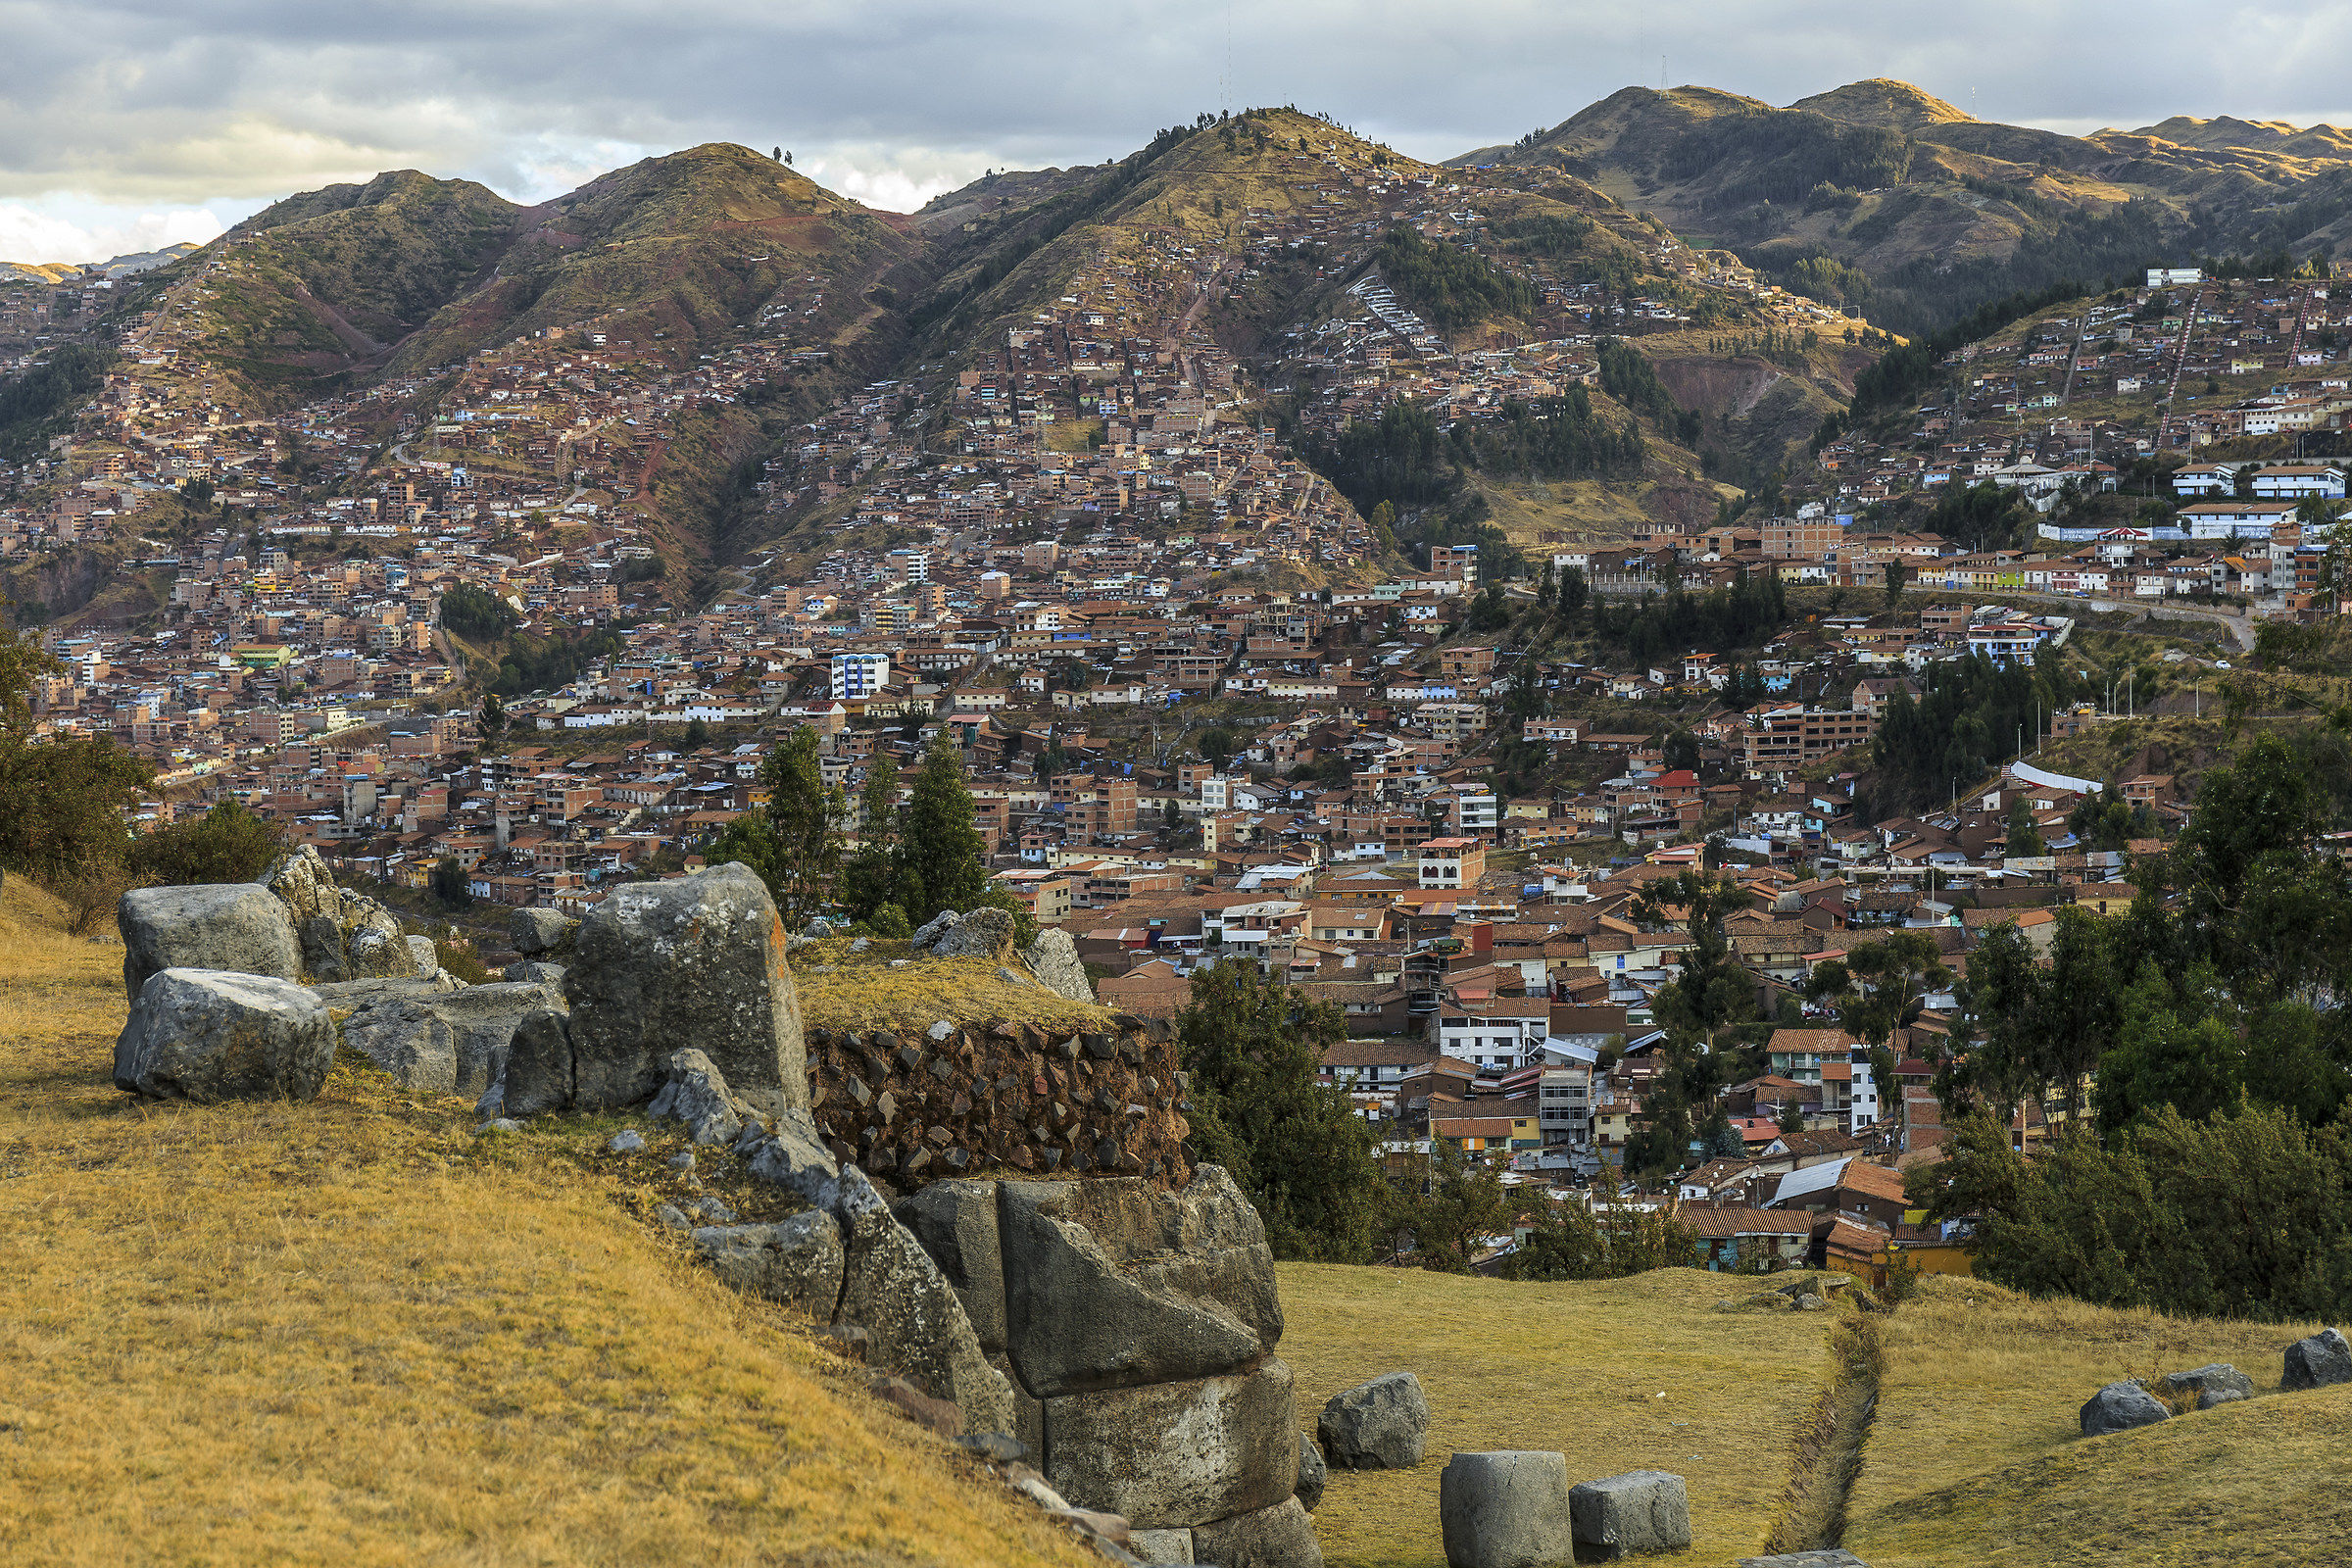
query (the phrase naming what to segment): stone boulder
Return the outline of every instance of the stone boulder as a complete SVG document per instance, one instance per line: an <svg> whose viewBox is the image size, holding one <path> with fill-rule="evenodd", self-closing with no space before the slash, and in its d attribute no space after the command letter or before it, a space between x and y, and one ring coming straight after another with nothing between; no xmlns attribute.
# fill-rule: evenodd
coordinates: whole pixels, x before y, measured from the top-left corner
<svg viewBox="0 0 2352 1568"><path fill-rule="evenodd" d="M979 957L1003 964L1015 955L1013 917L1008 911L991 906L983 906L963 914L959 920L933 939L926 949L933 957Z"/></svg>
<svg viewBox="0 0 2352 1568"><path fill-rule="evenodd" d="M1135 1528L1130 1531L1127 1549L1134 1559L1150 1568L1157 1568L1161 1565L1178 1568L1195 1563L1196 1557L1192 1532L1188 1530L1158 1530Z"/></svg>
<svg viewBox="0 0 2352 1568"><path fill-rule="evenodd" d="M1291 1498L1296 1482L1296 1426L1292 1374L1279 1358L1269 1357L1250 1371L1200 1379L1148 1383L1043 1398L1047 1480L1077 1506L1114 1512L1150 1528L1190 1528L1276 1506Z"/></svg>
<svg viewBox="0 0 2352 1568"><path fill-rule="evenodd" d="M962 1304L983 1350L993 1355L1005 1350L1007 1334L1004 1263L1000 1245L998 1193L996 1183L964 1180L944 1180L930 1184L896 1205L896 1215L934 1260Z"/></svg>
<svg viewBox="0 0 2352 1568"><path fill-rule="evenodd" d="M1569 1509L1578 1562L1609 1561L1629 1555L1661 1553L1689 1548L1692 1541L1686 1485L1682 1477L1666 1472L1645 1469L1578 1485L1569 1493Z"/></svg>
<svg viewBox="0 0 2352 1568"><path fill-rule="evenodd" d="M662 1088L670 1053L688 1042L705 1054L738 1099L764 1114L808 1109L808 1083L799 1003L785 956L786 937L772 900L759 877L742 863L731 863L680 879L617 887L582 920L563 985L569 1000L575 1105L591 1110L642 1103Z"/></svg>
<svg viewBox="0 0 2352 1568"><path fill-rule="evenodd" d="M649 1117L674 1119L686 1125L691 1141L698 1146L731 1146L743 1130L744 1120L725 1081L703 1052L689 1048L673 1052L668 1058L669 1077L646 1110Z"/></svg>
<svg viewBox="0 0 2352 1568"><path fill-rule="evenodd" d="M962 917L957 911L944 910L915 930L909 938L910 950L917 952L928 952L934 942L959 922ZM829 934L829 927L822 931L816 928L823 922L813 922L808 933L812 938Z"/></svg>
<svg viewBox="0 0 2352 1568"><path fill-rule="evenodd" d="M1296 1494L1302 1506L1311 1513L1318 1507L1327 1484L1327 1466L1319 1447L1301 1434L1298 1439L1298 1458Z"/></svg>
<svg viewBox="0 0 2352 1568"><path fill-rule="evenodd" d="M2329 1328L2317 1335L2297 1342L2285 1350L2281 1386L2282 1391L2300 1391L2352 1381L2352 1345L2335 1329Z"/></svg>
<svg viewBox="0 0 2352 1568"><path fill-rule="evenodd" d="M134 1004L151 976L170 967L244 973L299 982L303 977L302 948L286 905L252 883L133 889L122 896L117 918L124 950L123 970L126 994Z"/></svg>
<svg viewBox="0 0 2352 1568"><path fill-rule="evenodd" d="M1573 1527L1565 1457L1562 1453L1531 1450L1454 1452L1440 1475L1440 1519L1444 1551L1449 1568L1550 1568L1573 1561Z"/></svg>
<svg viewBox="0 0 2352 1568"><path fill-rule="evenodd" d="M511 981L524 981L559 986L565 974L565 966L539 960L524 959L505 965L501 972L504 979Z"/></svg>
<svg viewBox="0 0 2352 1568"><path fill-rule="evenodd" d="M1049 927L1040 930L1024 954L1025 961L1034 977L1048 989L1070 1001L1093 1004L1097 999L1069 933L1057 927Z"/></svg>
<svg viewBox="0 0 2352 1568"><path fill-rule="evenodd" d="M1003 1374L989 1364L957 1298L931 1259L861 1174L854 1170L842 1174L838 1214L847 1233L844 1287L838 1313L840 1322L859 1324L870 1334L869 1363L899 1370L933 1396L953 1402L961 1410L966 1433L1011 1431L1016 1423L1012 1390Z"/></svg>
<svg viewBox="0 0 2352 1568"><path fill-rule="evenodd" d="M2168 1419L2170 1414L2165 1405L2138 1384L2127 1381L2117 1381L2104 1386L2080 1410L2080 1429L2082 1437L2092 1437L2157 1423Z"/></svg>
<svg viewBox="0 0 2352 1568"><path fill-rule="evenodd" d="M2162 1380L2166 1392L2178 1397L2193 1396L2193 1407L2202 1410L2224 1403L2243 1400L2252 1397L2253 1390L2250 1378L2228 1363L2215 1363L2181 1372L2166 1374Z"/></svg>
<svg viewBox="0 0 2352 1568"><path fill-rule="evenodd" d="M415 966L410 979L432 980L442 973L436 947L431 938L418 935L408 935L404 941Z"/></svg>
<svg viewBox="0 0 2352 1568"><path fill-rule="evenodd" d="M789 1111L776 1116L771 1127L760 1130L749 1146L738 1145L755 1179L789 1190L812 1206L833 1212L840 1208L844 1177L813 1121L805 1112Z"/></svg>
<svg viewBox="0 0 2352 1568"><path fill-rule="evenodd" d="M415 975L417 966L396 914L376 900L339 887L316 847L305 844L280 857L257 881L287 906L300 936L305 976L317 982L331 982L376 977L403 978Z"/></svg>
<svg viewBox="0 0 2352 1568"><path fill-rule="evenodd" d="M1411 1468L1422 1460L1430 1419L1426 1397L1415 1374L1396 1371L1333 1396L1318 1418L1318 1438L1331 1466L1355 1470Z"/></svg>
<svg viewBox="0 0 2352 1568"><path fill-rule="evenodd" d="M1161 1192L1135 1178L1052 1182L1004 1182L999 1190L1006 1343L1026 1389L1041 1397L1122 1385L1195 1379L1243 1367L1273 1351L1284 1328L1271 1258L1259 1216L1221 1167L1202 1163L1183 1190Z"/></svg>
<svg viewBox="0 0 2352 1568"><path fill-rule="evenodd" d="M833 1319L841 1298L846 1259L839 1223L829 1214L811 1210L776 1223L698 1228L691 1233L691 1244L728 1286L742 1293L792 1306L827 1323Z"/></svg>
<svg viewBox="0 0 2352 1568"><path fill-rule="evenodd" d="M307 1102L318 1099L333 1061L337 1042L331 1018L314 992L283 978L189 968L167 968L147 978L115 1048L114 1079L118 1088L151 1098L178 1098L208 1103L232 1100L284 1100Z"/></svg>
<svg viewBox="0 0 2352 1568"><path fill-rule="evenodd" d="M510 938L517 954L526 958L569 952L582 922L558 910L541 907L523 907L514 909L510 919Z"/></svg>
<svg viewBox="0 0 2352 1568"><path fill-rule="evenodd" d="M1194 1560L1224 1568L1321 1568L1323 1558L1308 1510L1294 1496L1269 1507L1197 1526L1192 1530Z"/></svg>
<svg viewBox="0 0 2352 1568"><path fill-rule="evenodd" d="M513 1038L523 1019L536 1010L562 1007L561 994L549 986L506 981L419 995L383 986L324 998L339 1015L347 997L353 1005L342 1021L342 1039L411 1090L477 1097L505 1075Z"/></svg>
<svg viewBox="0 0 2352 1568"><path fill-rule="evenodd" d="M517 1024L510 1041L506 1068L499 1087L504 1115L522 1117L540 1115L564 1108L573 1102L574 1067L565 1012L543 1006L526 1014Z"/></svg>

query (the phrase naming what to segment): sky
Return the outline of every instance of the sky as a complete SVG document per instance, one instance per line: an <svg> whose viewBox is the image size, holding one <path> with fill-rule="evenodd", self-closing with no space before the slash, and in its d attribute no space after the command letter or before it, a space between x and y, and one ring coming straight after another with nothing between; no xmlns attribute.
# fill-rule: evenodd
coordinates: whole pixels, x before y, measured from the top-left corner
<svg viewBox="0 0 2352 1568"><path fill-rule="evenodd" d="M714 139L792 149L799 170L870 206L906 211L990 170L1102 162L1202 110L1295 103L1423 159L1439 159L1552 125L1623 85L1701 83L1781 104L1866 76L1905 78L1980 117L2075 132L2143 125L2177 113L2352 124L2352 81L2335 67L2352 49L2352 1L1878 0L0 0L0 260L85 261L213 235L281 195L401 167L476 179L515 201L541 201L635 159Z"/></svg>

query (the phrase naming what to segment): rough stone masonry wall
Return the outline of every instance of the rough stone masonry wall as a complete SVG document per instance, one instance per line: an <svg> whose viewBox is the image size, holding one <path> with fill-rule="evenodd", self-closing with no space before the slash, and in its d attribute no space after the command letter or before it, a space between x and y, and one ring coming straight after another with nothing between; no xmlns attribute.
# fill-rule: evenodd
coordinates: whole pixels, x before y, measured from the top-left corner
<svg viewBox="0 0 2352 1568"><path fill-rule="evenodd" d="M1050 1175L1128 1176L1155 1187L1181 1186L1192 1177L1184 1085L1173 1029L1165 1022L1121 1015L1110 1032L1071 1034L1025 1024L935 1025L926 1033L808 1031L810 1110L836 1160L857 1165L905 1192L985 1167Z"/></svg>

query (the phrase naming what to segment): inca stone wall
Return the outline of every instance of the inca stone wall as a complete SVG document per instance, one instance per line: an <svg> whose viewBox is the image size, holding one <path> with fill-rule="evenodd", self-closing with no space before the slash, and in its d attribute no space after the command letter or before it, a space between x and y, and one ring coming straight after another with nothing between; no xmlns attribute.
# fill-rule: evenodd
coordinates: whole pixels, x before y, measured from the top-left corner
<svg viewBox="0 0 2352 1568"><path fill-rule="evenodd" d="M811 1109L833 1155L906 1190L991 1166L1035 1173L1131 1176L1155 1186L1180 1185L1191 1177L1183 1084L1173 1032L1165 1021L1121 1017L1110 1032L1078 1034L1010 1023L957 1028L941 1022L924 1034L811 1030L808 1035Z"/></svg>

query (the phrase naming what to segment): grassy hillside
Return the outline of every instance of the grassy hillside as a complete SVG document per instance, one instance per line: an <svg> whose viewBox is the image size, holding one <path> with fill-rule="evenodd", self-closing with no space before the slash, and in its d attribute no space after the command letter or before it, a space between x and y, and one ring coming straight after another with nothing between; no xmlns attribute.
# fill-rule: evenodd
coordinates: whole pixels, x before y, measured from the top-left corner
<svg viewBox="0 0 2352 1568"><path fill-rule="evenodd" d="M465 1103L406 1096L368 1067L342 1064L317 1104L200 1107L137 1103L108 1082L112 1042L123 1016L119 949L64 938L53 903L12 876L0 901L0 1152L16 1205L0 1246L0 1351L13 1369L0 1400L0 1549L16 1562L541 1563L1073 1564L1096 1561L948 1446L887 1412L812 1342L805 1322L728 1294L636 1214L659 1196L659 1157L604 1155L605 1124L477 1141Z"/></svg>
<svg viewBox="0 0 2352 1568"><path fill-rule="evenodd" d="M191 346L266 405L281 406L334 385L336 377L374 365L493 261L511 238L519 209L479 184L404 171L379 175L365 185L339 185L282 200L242 224L211 254L216 266L176 290L180 308L192 311L202 323ZM173 273L191 275L197 269L181 262Z"/></svg>
<svg viewBox="0 0 2352 1568"><path fill-rule="evenodd" d="M714 143L641 162L598 178L567 196L529 212L493 276L435 316L395 357L396 368L436 365L540 327L597 321L643 331L640 346L652 352L661 333L667 359L690 364L694 350L727 338L779 292L827 300L829 318L853 324L869 310L861 298L882 275L914 253L905 225L830 193L789 168L742 146Z"/></svg>
<svg viewBox="0 0 2352 1568"><path fill-rule="evenodd" d="M1295 1264L1279 1269L1287 1326L1280 1351L1296 1372L1301 1427L1308 1434L1329 1396L1373 1376L1399 1369L1415 1371L1429 1396L1433 1420L1424 1464L1406 1472L1333 1472L1315 1523L1331 1568L1442 1568L1445 1559L1438 1518L1439 1474L1451 1451L1525 1447L1563 1451L1573 1481L1654 1467L1685 1476L1692 1507L1694 1547L1666 1561L1716 1564L1758 1552L1778 1516L1795 1446L1831 1374L1827 1313L1736 1314L1715 1309L1745 1282L1694 1270L1667 1270L1610 1283L1534 1285L1399 1270Z"/></svg>
<svg viewBox="0 0 2352 1568"><path fill-rule="evenodd" d="M1983 122L1903 82L1881 79L1850 84L1783 108L1700 87L1623 89L1522 144L1483 149L1452 161L1553 167L1588 179L1630 209L1659 216L1690 242L1729 245L1795 289L1864 308L1876 321L1907 333L1950 319L1986 300L2068 276L2091 280L2198 251L2333 248L2346 237L2344 204L2331 187L2305 208L2298 187L2323 175L2339 180L2352 157L2352 140L2328 126L2305 130L2257 122L2176 119L2136 131L2102 131L2088 138Z"/></svg>
<svg viewBox="0 0 2352 1568"><path fill-rule="evenodd" d="M2352 1387L2276 1396L2283 1348L2318 1327L2189 1320L2033 1299L1970 1280L1928 1280L1922 1297L1890 1319L1877 1414L1849 1510L1845 1544L1876 1568L1954 1568L1995 1561L2012 1568L2097 1562L2127 1568L2199 1564L2315 1565L2339 1562L2352 1530L2352 1459L2341 1440L2352 1417ZM2214 1362L2230 1361L2254 1380L2257 1398L2093 1440L2079 1437L2078 1408L2101 1384Z"/></svg>

